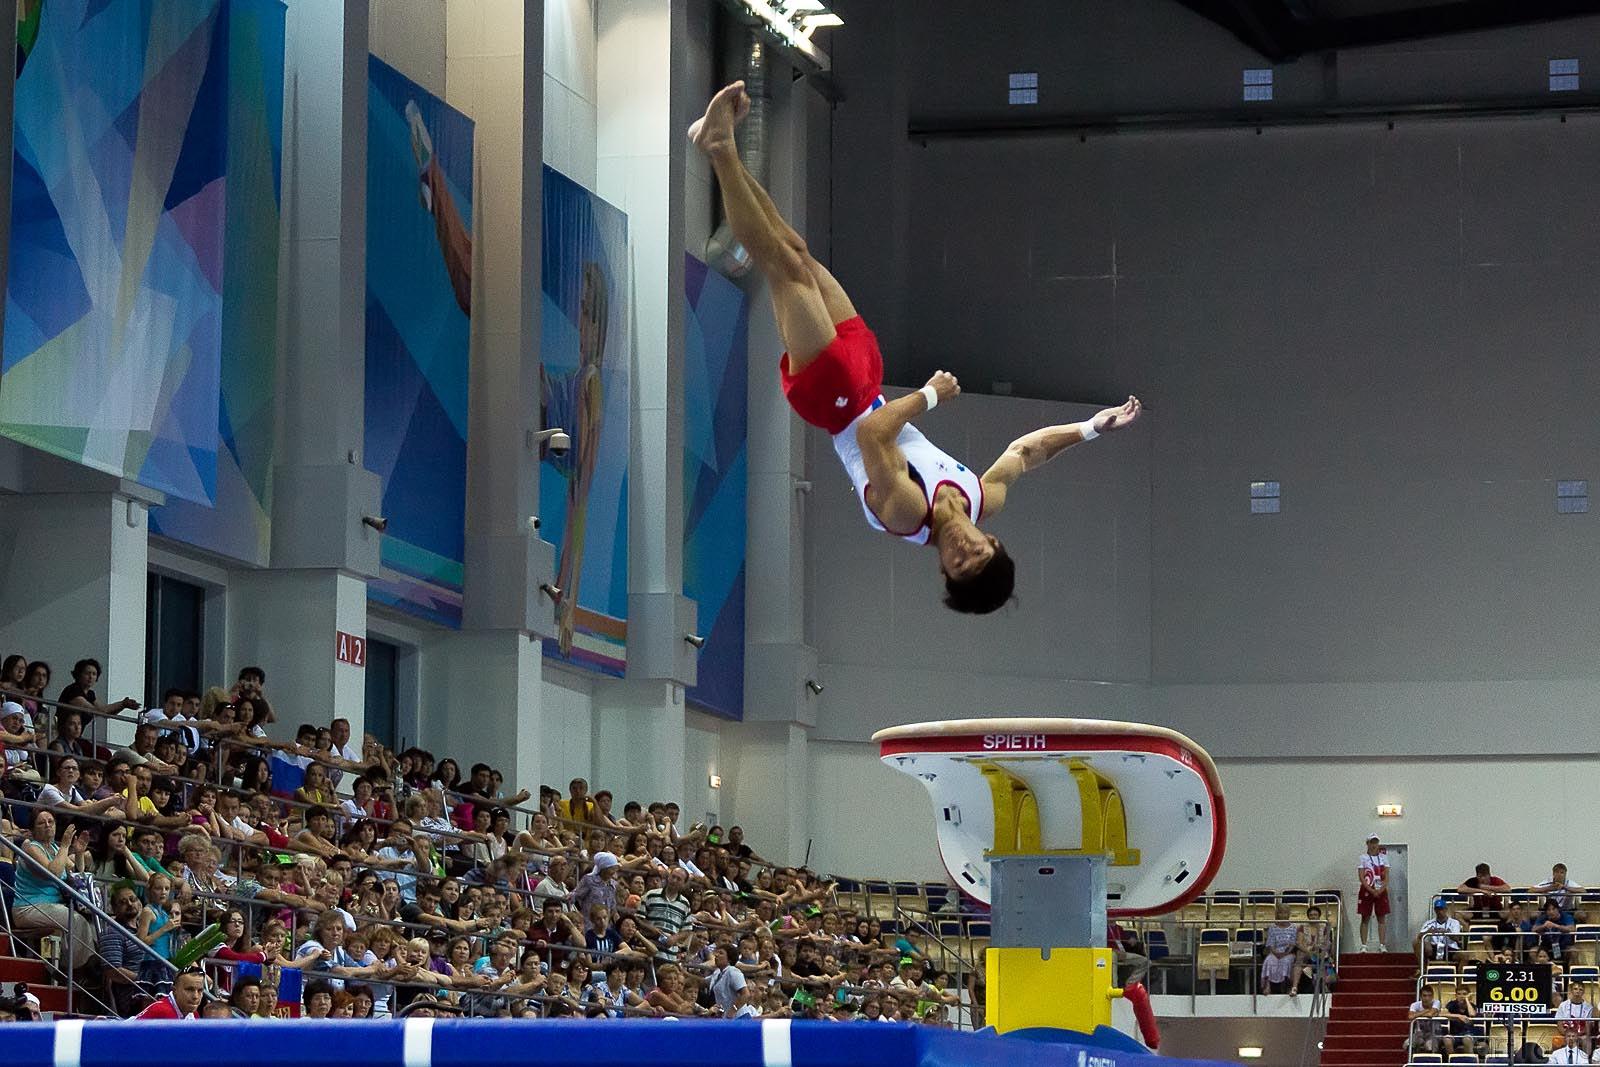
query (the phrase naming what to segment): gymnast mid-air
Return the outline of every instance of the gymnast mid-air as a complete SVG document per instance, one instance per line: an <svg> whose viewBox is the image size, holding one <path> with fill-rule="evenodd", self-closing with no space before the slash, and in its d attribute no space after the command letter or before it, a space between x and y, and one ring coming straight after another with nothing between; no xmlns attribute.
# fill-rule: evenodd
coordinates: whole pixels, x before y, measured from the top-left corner
<svg viewBox="0 0 1600 1067"><path fill-rule="evenodd" d="M878 343L835 278L810 255L803 239L789 226L738 157L734 131L751 106L740 80L720 90L689 130L690 141L712 161L730 228L767 280L779 331L787 350L780 362L781 385L790 404L803 420L826 430L853 483L869 525L917 544L931 545L938 551L947 607L979 615L997 610L1012 598L1016 565L997 537L981 532L977 523L1000 513L1015 480L1071 446L1132 424L1142 411L1135 396L1082 422L1041 428L1013 441L981 477L933 445L910 421L960 394L956 376L939 370L920 391L886 402L881 394L883 367Z"/></svg>

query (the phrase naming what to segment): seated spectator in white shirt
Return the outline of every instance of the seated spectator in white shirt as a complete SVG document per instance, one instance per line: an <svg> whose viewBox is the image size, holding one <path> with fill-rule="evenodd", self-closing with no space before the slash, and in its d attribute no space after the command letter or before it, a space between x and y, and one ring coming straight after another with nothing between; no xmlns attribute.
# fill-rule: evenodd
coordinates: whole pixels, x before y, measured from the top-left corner
<svg viewBox="0 0 1600 1067"><path fill-rule="evenodd" d="M550 858L547 873L534 887L533 894L536 902L546 898L564 901L570 896L570 891L566 883L571 865L565 856L555 855Z"/></svg>
<svg viewBox="0 0 1600 1067"><path fill-rule="evenodd" d="M1433 918L1423 923L1419 931L1416 944L1425 949L1428 959L1444 960L1461 947L1455 936L1461 934L1463 929L1459 920L1449 915L1447 902L1442 898L1435 898Z"/></svg>
<svg viewBox="0 0 1600 1067"><path fill-rule="evenodd" d="M1410 1053L1439 1053L1446 1021L1443 1005L1435 996L1435 989L1431 986L1423 986L1419 992L1419 998L1409 1006L1407 1018L1411 1028L1407 1044Z"/></svg>
<svg viewBox="0 0 1600 1067"><path fill-rule="evenodd" d="M1586 1000L1584 984L1571 980L1568 984L1568 998L1558 1005L1555 1014L1559 1030L1564 1039L1565 1046L1580 1048L1587 1058L1594 1050L1594 1039L1593 1004Z"/></svg>
<svg viewBox="0 0 1600 1067"><path fill-rule="evenodd" d="M1585 1053L1581 1048L1574 1045L1566 1045L1552 1051L1546 1062L1550 1064L1572 1065L1577 1064L1588 1064L1593 1062L1589 1054Z"/></svg>
<svg viewBox="0 0 1600 1067"><path fill-rule="evenodd" d="M351 724L347 718L335 718L329 726L333 753L344 760L358 764L363 762L363 754L359 749L351 744ZM329 771L330 782L336 789L340 786L345 770L337 767Z"/></svg>
<svg viewBox="0 0 1600 1067"><path fill-rule="evenodd" d="M1564 914L1571 914L1574 910L1577 894L1583 891L1583 887L1571 881L1568 877L1568 869L1564 863L1557 863L1553 865L1550 879L1532 886L1532 889L1540 893L1547 899L1554 899Z"/></svg>
<svg viewBox="0 0 1600 1067"><path fill-rule="evenodd" d="M55 779L53 783L44 787L38 798L39 803L55 808L80 814L100 815L114 808L119 812L125 799L119 794L109 794L100 800L90 800L78 786L81 772L78 758L74 756L65 756L55 759Z"/></svg>

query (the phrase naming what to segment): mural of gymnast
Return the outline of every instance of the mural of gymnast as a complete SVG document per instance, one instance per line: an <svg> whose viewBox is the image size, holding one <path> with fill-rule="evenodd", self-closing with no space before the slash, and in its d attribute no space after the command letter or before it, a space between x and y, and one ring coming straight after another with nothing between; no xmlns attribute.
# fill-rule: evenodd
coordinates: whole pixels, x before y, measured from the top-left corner
<svg viewBox="0 0 1600 1067"><path fill-rule="evenodd" d="M599 264L590 260L583 265L579 313L579 366L569 374L553 374L541 369L544 410L543 425L572 427L573 447L566 456L546 456L567 480L566 520L561 543L557 587L563 591L556 612L559 648L564 656L571 653L578 603L578 593L586 535L589 497L603 432L604 395L602 373L610 297L607 279Z"/></svg>
<svg viewBox="0 0 1600 1067"><path fill-rule="evenodd" d="M408 100L404 112L410 130L411 146L419 168L419 197L423 206L433 217L436 236L455 298L462 312L470 317L472 273L472 238L463 222L444 174L434 154L432 139L416 102Z"/></svg>
<svg viewBox="0 0 1600 1067"><path fill-rule="evenodd" d="M567 479L567 504L556 584L563 592L557 606L558 644L563 655L570 655L575 631L590 492L603 430L604 396L602 374L610 296L607 280L599 264L590 260L583 265L579 317L579 367L568 374L552 374L542 368L542 425L570 427L574 446L566 455L546 454L543 458ZM434 154L432 140L417 104L413 100L404 107L419 172L419 197L424 208L434 217L436 238L459 307L470 316L472 272L472 241Z"/></svg>

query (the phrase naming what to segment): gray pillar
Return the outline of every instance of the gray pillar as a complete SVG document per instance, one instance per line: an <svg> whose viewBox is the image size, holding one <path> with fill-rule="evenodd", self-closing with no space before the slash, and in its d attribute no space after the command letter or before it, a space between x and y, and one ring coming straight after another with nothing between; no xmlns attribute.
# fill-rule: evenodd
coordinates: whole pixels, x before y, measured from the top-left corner
<svg viewBox="0 0 1600 1067"><path fill-rule="evenodd" d="M527 438L539 427L541 303L543 81L545 4L540 0L526 0L520 5L482 0L449 0L445 98L474 120L477 169L474 218L474 255L468 447L466 556L463 630L432 642L425 705L459 709L455 715L424 717L422 743L444 750L482 753L500 768L511 786L537 788L540 767L542 664L537 634L553 633L553 604L539 589L553 578L553 548L531 529L538 498L539 456Z"/></svg>
<svg viewBox="0 0 1600 1067"><path fill-rule="evenodd" d="M336 715L348 717L358 735L364 724L364 668L335 661L336 631L366 636L365 579L378 574L380 534L360 521L381 511L380 478L364 468L365 272L368 0L291 0L287 8L282 297L283 319L279 421L280 465L275 472L271 568L244 578L230 648L233 658L267 667L272 692L293 696L280 713L280 731L298 721L324 722Z"/></svg>
<svg viewBox="0 0 1600 1067"><path fill-rule="evenodd" d="M544 0L524 0L520 35L485 31L480 39L447 39L447 97L475 120L479 180L475 214L473 342L469 398L468 491L464 616L467 629L553 632L552 604L538 589L552 574L553 549L530 528L538 506L539 457L527 437L539 428L541 300ZM450 0L464 17L451 25L481 25L489 10L506 6L478 0ZM520 107L505 107L506 100L520 101Z"/></svg>

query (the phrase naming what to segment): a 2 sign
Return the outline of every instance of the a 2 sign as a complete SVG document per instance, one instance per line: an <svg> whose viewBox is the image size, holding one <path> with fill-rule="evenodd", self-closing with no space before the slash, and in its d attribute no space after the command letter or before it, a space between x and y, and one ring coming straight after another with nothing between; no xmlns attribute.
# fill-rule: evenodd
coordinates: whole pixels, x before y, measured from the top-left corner
<svg viewBox="0 0 1600 1067"><path fill-rule="evenodd" d="M359 668L364 668L366 660L367 642L365 638L354 635L341 631L336 631L336 658L338 662L352 665Z"/></svg>

